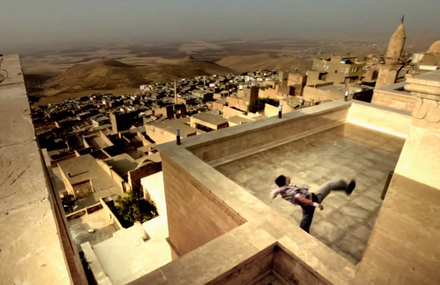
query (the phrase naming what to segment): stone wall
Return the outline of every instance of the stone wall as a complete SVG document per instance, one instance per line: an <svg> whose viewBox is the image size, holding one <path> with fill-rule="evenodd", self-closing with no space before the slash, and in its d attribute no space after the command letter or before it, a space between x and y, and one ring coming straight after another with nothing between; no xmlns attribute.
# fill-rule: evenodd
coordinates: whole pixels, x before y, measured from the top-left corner
<svg viewBox="0 0 440 285"><path fill-rule="evenodd" d="M3 56L2 68L10 74L0 85L0 162L1 168L0 177L2 182L0 186L0 223L1 235L0 242L1 250L0 255L1 263L0 284L57 284L61 285L76 284L86 284L85 275L81 267L74 265L79 256L74 254L73 245L65 226L62 206L56 202L59 196L55 192L45 171L48 162L44 163L35 135L30 112L30 108L18 55Z"/></svg>
<svg viewBox="0 0 440 285"><path fill-rule="evenodd" d="M212 102L212 109L223 110L224 106L225 106L223 102Z"/></svg>
<svg viewBox="0 0 440 285"><path fill-rule="evenodd" d="M87 196L93 192L91 181L92 180L88 180L86 181L80 182L72 185L73 189L73 193L70 193L74 195L76 199L79 199Z"/></svg>
<svg viewBox="0 0 440 285"><path fill-rule="evenodd" d="M308 86L304 87L303 95L304 99L308 100L312 99L316 101L318 99L322 101L327 100L340 100L344 98L344 94L343 91L339 92L328 90L321 89Z"/></svg>
<svg viewBox="0 0 440 285"><path fill-rule="evenodd" d="M215 196L207 188L202 185L183 168L173 162L171 158L165 154L162 154L162 164L164 180L165 194L169 232L169 240L180 254L185 254L233 229L243 223L244 221Z"/></svg>
<svg viewBox="0 0 440 285"><path fill-rule="evenodd" d="M113 223L117 231L123 229L125 229L124 228L120 222L117 217L110 208L105 201L101 198L99 198L103 211L105 211L109 218ZM114 203L113 200L112 203Z"/></svg>
<svg viewBox="0 0 440 285"><path fill-rule="evenodd" d="M279 107L276 107L269 104L265 104L264 115L267 117L278 116L279 111ZM283 115L285 113L291 112L296 110L295 109L286 103L283 104L283 101L280 101L280 103L283 107L282 111Z"/></svg>
<svg viewBox="0 0 440 285"><path fill-rule="evenodd" d="M375 87L378 88L385 86L394 84L396 82L398 74L403 65L389 65L385 64L387 65L381 65L379 69L379 73L378 76Z"/></svg>
<svg viewBox="0 0 440 285"><path fill-rule="evenodd" d="M52 183L57 178L54 173L51 164L51 160L46 149L42 149L42 160L46 167L44 171L47 177L47 181L49 186L49 192L50 196L49 200L52 205L52 209L56 219L57 232L59 237L61 246L64 251L64 259L67 265L72 280L72 284L84 284L86 277L77 246L74 241L70 230L68 226L67 218L65 213L64 208L58 193Z"/></svg>
<svg viewBox="0 0 440 285"><path fill-rule="evenodd" d="M239 110L234 109L230 107L224 106L223 109L223 117L227 119L234 116L239 116L243 115L244 112Z"/></svg>
<svg viewBox="0 0 440 285"><path fill-rule="evenodd" d="M440 247L439 243L440 237L440 225L437 214L440 209L440 191L435 188L422 184L395 173L382 206L363 258L359 266L354 284L358 285L371 284L395 284L410 285L414 284L421 285L439 284L440 276L439 266L440 262Z"/></svg>
<svg viewBox="0 0 440 285"><path fill-rule="evenodd" d="M415 102L415 98L409 94L407 95L399 94L397 93L379 89L375 88L372 100L372 104L374 104L391 107L392 108L408 111L412 111L414 107Z"/></svg>
<svg viewBox="0 0 440 285"><path fill-rule="evenodd" d="M440 210L440 170L438 161L440 154L440 110L439 106L440 92L440 70L415 77L408 78L405 89L410 91L416 99L415 107L412 113L412 120L409 133L401 154L392 179L363 258L359 266L354 284L387 284L418 285L439 284L440 280L440 220L438 214Z"/></svg>
<svg viewBox="0 0 440 285"><path fill-rule="evenodd" d="M74 153L58 159L52 160L51 161L51 167L57 167L60 162L74 158L80 156L76 153L78 152L74 152Z"/></svg>
<svg viewBox="0 0 440 285"><path fill-rule="evenodd" d="M128 173L128 183L131 187L133 189L137 189L142 190L141 181L141 179L148 176L159 172L162 171L162 165L159 161L158 163L154 162L149 162L144 165L137 168L133 170Z"/></svg>
<svg viewBox="0 0 440 285"><path fill-rule="evenodd" d="M295 139L295 137L307 135L327 129L344 123L347 117L350 105L339 102L329 103L285 114L281 120L276 117L250 122L239 127L249 131L244 131L237 133L238 129L232 128L217 131L211 135L217 137L208 144L197 144L197 146L188 148L192 153L204 161L208 162L236 154L269 144L274 142L278 143L283 140ZM329 106L338 106L334 108L329 108Z"/></svg>
<svg viewBox="0 0 440 285"><path fill-rule="evenodd" d="M96 159L97 162L118 185L119 187L120 185L121 193L124 193L130 190L129 187L130 187L121 176L112 169L111 168L110 166L103 161L99 159Z"/></svg>
<svg viewBox="0 0 440 285"><path fill-rule="evenodd" d="M360 125L365 127L374 129L401 137L405 137L409 134L412 118L409 112L394 109L386 107L353 100L347 119L348 122Z"/></svg>
<svg viewBox="0 0 440 285"><path fill-rule="evenodd" d="M146 132L147 136L151 138L156 144L160 144L175 140L176 138L176 134L161 129L161 128L153 126L146 125Z"/></svg>
<svg viewBox="0 0 440 285"><path fill-rule="evenodd" d="M278 90L274 88L261 88L259 92L259 98L267 98L278 99L279 95Z"/></svg>
<svg viewBox="0 0 440 285"><path fill-rule="evenodd" d="M277 246L274 251L273 264L273 270L281 276L284 280L290 284L301 285L307 285L311 284L316 285L323 285L327 284L324 280L312 272L298 259L293 257Z"/></svg>

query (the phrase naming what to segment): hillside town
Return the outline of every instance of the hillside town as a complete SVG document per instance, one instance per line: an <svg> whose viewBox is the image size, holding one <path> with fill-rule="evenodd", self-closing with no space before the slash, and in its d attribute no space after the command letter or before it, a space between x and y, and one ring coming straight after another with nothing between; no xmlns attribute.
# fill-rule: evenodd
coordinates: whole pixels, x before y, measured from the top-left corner
<svg viewBox="0 0 440 285"><path fill-rule="evenodd" d="M384 199L392 199L401 207L378 220L380 229L373 242L386 249L389 242L385 236L392 217L415 229L423 228L425 237L435 239L426 222L414 222L419 216L406 206L415 188L431 193L437 178L426 168L411 180L394 174L394 169L409 176L418 169L409 157L416 157L418 162L431 151L438 153L431 143L417 137L438 131L431 124L438 123L438 92L440 61L440 41L434 43L426 52L411 54L403 52L406 36L402 20L384 54L364 57L349 54L314 57L311 70L259 70L236 74L201 76L139 86L139 92L119 96L109 93L98 93L47 105L29 104L39 153L46 168L43 175L53 192L38 201L52 203L54 220L64 225L57 228L63 239L70 241L69 260L79 279L86 276L89 284L162 284L151 282L166 274L172 280L177 277L166 271L157 271L164 266L174 266L172 270L191 270L191 266L178 267L189 261L214 268L215 274L208 282L227 276L229 284L237 284L236 273L226 272L248 263L257 268L256 260L268 265L239 284L279 284L271 271L276 265L281 277L296 281L306 274L312 283L347 284L344 272L354 278L357 266L363 267L363 258L379 263L378 253L369 255L367 245ZM265 175L269 166L275 169L290 170L294 166L300 182L307 178L315 188L333 174L358 176L356 196L334 198L327 214L318 217L310 250L296 240L309 241L310 236L291 225L303 221L286 201L269 205L266 188L281 172L265 176L270 183L254 180ZM211 250L238 251L244 248L250 252L240 256L241 264L215 266L233 254L208 256ZM312 266L322 252L329 253L312 272L305 267L292 277L292 271L299 262L291 256L302 253ZM193 149L179 148L182 140L196 136L201 142L191 141ZM397 244L404 226L387 233ZM197 283L193 271L182 284L208 284L207 280ZM424 152L418 147L404 142L410 137L427 147ZM415 108L414 119L430 121L412 127L411 112ZM17 67L18 57L7 61L12 70ZM401 187L408 197L401 198L394 187ZM13 77L5 80L23 80L14 69ZM274 161L283 160L287 152L289 166ZM427 160L430 167L435 167L435 158ZM401 159L408 159L404 166L399 166ZM321 281L322 276L336 281ZM306 249L317 255L307 256ZM386 207L394 207L390 201Z"/></svg>

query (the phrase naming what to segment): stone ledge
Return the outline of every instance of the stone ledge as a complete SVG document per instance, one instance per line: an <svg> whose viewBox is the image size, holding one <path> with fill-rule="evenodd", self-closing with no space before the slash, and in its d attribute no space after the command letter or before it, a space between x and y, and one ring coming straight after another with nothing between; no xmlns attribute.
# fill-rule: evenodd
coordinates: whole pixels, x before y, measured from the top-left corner
<svg viewBox="0 0 440 285"><path fill-rule="evenodd" d="M30 112L19 59L17 55L3 57L2 68L8 71L9 77L0 84L0 155L0 226L2 235L0 237L0 258L2 262L0 268L1 284L71 284L71 280L61 244L57 226L57 218L54 214L45 173L41 154L35 138Z"/></svg>
<svg viewBox="0 0 440 285"><path fill-rule="evenodd" d="M290 121L304 119L310 116L316 116L330 111L330 110L334 111L350 107L348 106L352 103L339 100L323 104L283 114L282 120L277 117L271 117L236 126L233 128L227 128L208 133L202 135L189 137L182 140L182 147L189 149L197 148L204 145L225 140L229 140L244 133L257 132L267 128L271 128L280 125L286 124L286 121ZM171 142L160 145L162 149L166 148L170 145L175 145L175 142Z"/></svg>
<svg viewBox="0 0 440 285"><path fill-rule="evenodd" d="M29 104L27 98L14 98L6 99L9 95L2 96L2 94L11 94L10 90L0 91L0 98L1 102L0 107L0 113L2 118L0 121L0 128L2 131L0 134L0 147L8 146L26 142L34 141L35 137L33 125L31 120Z"/></svg>
<svg viewBox="0 0 440 285"><path fill-rule="evenodd" d="M316 128L307 132L296 135L291 136L285 139L276 141L275 142L259 146L242 152L238 153L209 162L208 164L213 167L217 167L230 162L241 159L245 157L259 153L296 140L327 130L341 125L345 123L344 121L336 121L335 123Z"/></svg>
<svg viewBox="0 0 440 285"><path fill-rule="evenodd" d="M1 255L2 264L0 273L2 284L70 284L70 280L64 259L58 236L54 218L52 214L51 205L49 201L45 201L26 206L10 213L0 215L0 226L2 233L0 241Z"/></svg>
<svg viewBox="0 0 440 285"><path fill-rule="evenodd" d="M0 148L0 207L0 213L9 212L21 207L47 200L49 195L41 161L41 157L36 142L29 142L7 147Z"/></svg>

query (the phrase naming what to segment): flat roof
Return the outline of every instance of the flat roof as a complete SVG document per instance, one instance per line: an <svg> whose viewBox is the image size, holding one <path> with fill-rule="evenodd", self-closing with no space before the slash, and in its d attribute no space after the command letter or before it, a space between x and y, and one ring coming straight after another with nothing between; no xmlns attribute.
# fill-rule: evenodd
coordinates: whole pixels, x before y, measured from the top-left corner
<svg viewBox="0 0 440 285"><path fill-rule="evenodd" d="M209 113L201 113L191 116L194 118L210 124L217 125L217 126L220 125L227 123L228 121L227 119L223 118L224 117L220 115L216 115Z"/></svg>
<svg viewBox="0 0 440 285"><path fill-rule="evenodd" d="M407 82L410 83L418 83L423 85L440 86L440 70L435 70L437 71L434 71L426 73L419 75L416 77L411 77L407 78Z"/></svg>
<svg viewBox="0 0 440 285"><path fill-rule="evenodd" d="M168 120L170 121L166 121L157 123L151 123L146 126L152 126L161 129L161 130L169 132L173 134L175 134L177 129L179 129L182 137L186 137L187 136L193 134L197 132L197 129L191 127L179 120Z"/></svg>
<svg viewBox="0 0 440 285"><path fill-rule="evenodd" d="M325 211L316 212L311 230L312 235L356 265L361 259L371 233L382 202L380 197L389 172L395 168L405 139L348 123L346 124L299 139L253 155L248 156L216 167L218 171L248 191L257 198L287 218L295 225L299 225L302 213L301 207L295 207L283 199L277 199L272 201L267 199L268 193L275 188L273 180L278 174L292 175L292 183L299 185L309 185L312 192L316 191L321 185L335 178L357 178L357 187L352 195L348 196L343 193L331 193L324 202Z"/></svg>
<svg viewBox="0 0 440 285"><path fill-rule="evenodd" d="M317 89L333 91L339 91L343 92L351 90L348 88L343 87L334 85L327 85L323 86L317 87Z"/></svg>
<svg viewBox="0 0 440 285"><path fill-rule="evenodd" d="M397 95L408 96L412 96L411 93L411 92L405 90L404 91L404 86L409 83L407 81L403 81L401 82L389 85L384 86L379 88L375 88L374 91L384 91L396 94ZM403 90L399 90L399 89L403 89Z"/></svg>
<svg viewBox="0 0 440 285"><path fill-rule="evenodd" d="M240 124L250 122L253 120L246 118L238 116L234 116L229 118L228 117L228 121L233 123Z"/></svg>
<svg viewBox="0 0 440 285"><path fill-rule="evenodd" d="M138 167L139 164L129 155L126 153L124 153L119 155L103 160L105 163L112 167L114 171L116 171L120 176L125 175L130 171Z"/></svg>
<svg viewBox="0 0 440 285"><path fill-rule="evenodd" d="M74 184L86 181L87 180L92 180L93 188L97 191L109 190L112 194L120 194L121 190L119 186L107 173L98 163L95 159L91 154L86 154L78 157L63 161L58 164L61 170L67 177L69 172L72 177L68 177L70 183Z"/></svg>

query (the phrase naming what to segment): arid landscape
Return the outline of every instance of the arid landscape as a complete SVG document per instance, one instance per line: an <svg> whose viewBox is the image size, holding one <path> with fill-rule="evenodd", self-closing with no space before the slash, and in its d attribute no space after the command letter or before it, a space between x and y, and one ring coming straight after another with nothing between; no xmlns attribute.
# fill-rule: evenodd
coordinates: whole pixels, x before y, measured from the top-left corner
<svg viewBox="0 0 440 285"><path fill-rule="evenodd" d="M229 41L214 41L206 42L202 41L183 43L165 43L147 44L143 43L129 44L112 44L104 47L99 45L84 45L80 48L63 48L25 52L21 54L21 60L23 65L29 93L34 98L39 98L38 104L55 103L70 98L104 92L110 92L114 94L128 94L137 92L141 84L156 82L171 81L175 79L214 74L237 73L260 69L277 69L281 70L308 69L314 56L319 55L345 53L350 52L361 57L371 54L381 54L386 48L386 44L371 42L343 41L336 42L311 40L251 40L233 40ZM410 49L419 49L410 45Z"/></svg>

